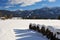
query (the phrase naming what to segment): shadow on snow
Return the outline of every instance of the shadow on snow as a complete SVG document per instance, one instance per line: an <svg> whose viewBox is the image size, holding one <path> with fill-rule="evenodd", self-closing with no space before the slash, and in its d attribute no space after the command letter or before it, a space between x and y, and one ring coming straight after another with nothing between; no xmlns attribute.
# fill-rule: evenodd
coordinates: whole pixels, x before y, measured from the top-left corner
<svg viewBox="0 0 60 40"><path fill-rule="evenodd" d="M17 39L15 40L49 40L41 34L34 31L28 29L24 30L18 29L14 29L15 35L16 33L16 37Z"/></svg>

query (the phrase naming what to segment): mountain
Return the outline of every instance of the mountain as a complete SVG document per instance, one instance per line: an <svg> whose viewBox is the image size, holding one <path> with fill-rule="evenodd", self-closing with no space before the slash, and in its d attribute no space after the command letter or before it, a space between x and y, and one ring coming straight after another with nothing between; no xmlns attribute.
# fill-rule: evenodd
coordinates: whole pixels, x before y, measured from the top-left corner
<svg viewBox="0 0 60 40"><path fill-rule="evenodd" d="M22 11L20 10L12 11L4 10L0 10L0 13L3 15L1 16L8 15L12 14L14 16L12 17L16 17L29 18L39 18L37 19L44 18L42 19L47 18L52 19L50 18L54 19L58 17L59 15L60 17L60 7L53 7L51 8L47 7L43 7L43 8L32 10L26 10Z"/></svg>

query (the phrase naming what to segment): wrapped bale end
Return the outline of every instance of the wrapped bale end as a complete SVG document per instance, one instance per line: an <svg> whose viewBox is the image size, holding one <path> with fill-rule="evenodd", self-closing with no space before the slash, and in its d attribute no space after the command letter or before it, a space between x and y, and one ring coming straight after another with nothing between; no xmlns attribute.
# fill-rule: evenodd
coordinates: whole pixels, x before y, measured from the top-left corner
<svg viewBox="0 0 60 40"><path fill-rule="evenodd" d="M45 29L45 25L42 25L40 32L44 35L46 35L45 32L46 32Z"/></svg>
<svg viewBox="0 0 60 40"><path fill-rule="evenodd" d="M29 29L32 29L32 25L34 24L30 23L29 25Z"/></svg>
<svg viewBox="0 0 60 40"><path fill-rule="evenodd" d="M29 29L34 30L36 30L36 24L30 24L29 27Z"/></svg>
<svg viewBox="0 0 60 40"><path fill-rule="evenodd" d="M53 40L55 37L55 29L51 26L47 26L46 33L47 38Z"/></svg>
<svg viewBox="0 0 60 40"><path fill-rule="evenodd" d="M40 32L41 28L41 25L38 24L36 29L38 29L36 31Z"/></svg>
<svg viewBox="0 0 60 40"><path fill-rule="evenodd" d="M50 30L51 33L52 31L53 35L56 33L54 28L52 27L54 26L50 26L46 27Z"/></svg>
<svg viewBox="0 0 60 40"><path fill-rule="evenodd" d="M56 29L56 38L59 40L60 40L60 29Z"/></svg>
<svg viewBox="0 0 60 40"><path fill-rule="evenodd" d="M32 26L34 31L35 30L36 32L36 26L38 25L34 24Z"/></svg>
<svg viewBox="0 0 60 40"><path fill-rule="evenodd" d="M48 39L49 39L50 31L47 27L45 34Z"/></svg>

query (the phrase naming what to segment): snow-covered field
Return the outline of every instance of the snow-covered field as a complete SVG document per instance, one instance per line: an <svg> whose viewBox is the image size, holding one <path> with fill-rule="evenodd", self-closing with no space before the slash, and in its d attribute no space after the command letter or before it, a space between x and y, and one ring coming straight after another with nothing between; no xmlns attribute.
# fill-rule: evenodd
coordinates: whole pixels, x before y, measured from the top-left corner
<svg viewBox="0 0 60 40"><path fill-rule="evenodd" d="M17 37L16 37L16 35L22 35L22 34L26 36L21 36L17 38L23 38L23 39L20 39L20 40L24 40L25 37L25 40L29 40L29 39L31 40L34 39L36 40L39 39L39 40L42 39L42 40L47 40L47 38L44 37L43 38L41 37L41 34L39 38L39 34L37 34L36 32L28 31L27 29L29 28L29 25L30 23L41 24L42 26L43 24L47 26L53 26L55 29L60 29L60 20L27 20L27 19L26 20L25 19L23 20L23 19L19 19L17 20L17 19L14 20L14 19L8 19L8 20L0 20L0 40L16 40ZM23 31L18 34L15 34L17 32L18 33L19 31L18 32L17 31L14 31L14 28L16 30L16 29L21 31ZM27 37L28 39L26 39ZM34 35L31 34L34 34ZM32 39L29 38L32 38ZM34 36L34 35L36 35ZM36 37L34 38L34 37ZM24 30L25 30L25 31ZM28 32L27 31L28 31ZM30 32L31 32L31 33ZM25 35L26 34L26 35ZM38 35L38 36L37 35ZM33 37L32 37L33 36ZM36 38L36 39L35 39ZM19 39L18 40L19 40Z"/></svg>

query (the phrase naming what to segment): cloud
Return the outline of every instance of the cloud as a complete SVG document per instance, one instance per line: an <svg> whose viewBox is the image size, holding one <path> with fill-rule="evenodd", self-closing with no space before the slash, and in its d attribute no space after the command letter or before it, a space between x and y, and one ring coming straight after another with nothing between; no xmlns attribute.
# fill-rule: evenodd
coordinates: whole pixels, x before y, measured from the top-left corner
<svg viewBox="0 0 60 40"><path fill-rule="evenodd" d="M46 1L51 2L55 2L57 0L9 0L8 4L9 3L13 5L15 4L18 5L18 4L22 7L23 7L35 4L37 2Z"/></svg>
<svg viewBox="0 0 60 40"><path fill-rule="evenodd" d="M26 6L27 6L35 4L37 2L41 2L43 0L9 0L8 4L9 3L13 5L16 4L20 4L20 6L23 6L21 7Z"/></svg>
<svg viewBox="0 0 60 40"><path fill-rule="evenodd" d="M16 7L15 5L19 5L20 7L24 7L28 6L33 5L38 2L46 1L51 2L55 2L57 0L7 0L9 1L5 4L8 5L3 8L5 8ZM48 4L43 4L41 5L46 6Z"/></svg>
<svg viewBox="0 0 60 40"><path fill-rule="evenodd" d="M6 6L3 8L7 8L14 7L16 6Z"/></svg>
<svg viewBox="0 0 60 40"><path fill-rule="evenodd" d="M56 0L47 0L50 2L56 2Z"/></svg>

